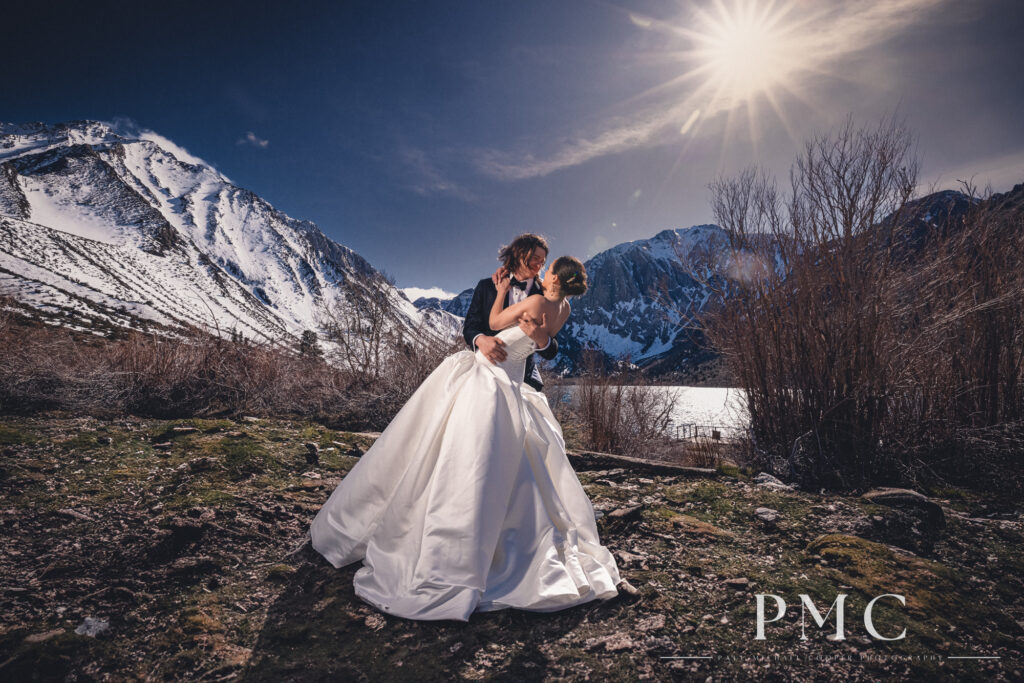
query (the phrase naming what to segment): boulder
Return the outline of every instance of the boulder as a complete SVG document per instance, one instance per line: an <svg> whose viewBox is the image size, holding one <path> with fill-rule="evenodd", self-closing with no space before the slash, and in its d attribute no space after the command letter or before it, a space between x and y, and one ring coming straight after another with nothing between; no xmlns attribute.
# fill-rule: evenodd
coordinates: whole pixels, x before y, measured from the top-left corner
<svg viewBox="0 0 1024 683"><path fill-rule="evenodd" d="M85 617L84 621L75 630L76 634L95 637L109 629L109 623L107 620L90 617Z"/></svg>
<svg viewBox="0 0 1024 683"><path fill-rule="evenodd" d="M765 483L783 485L785 484L776 477L766 472L761 472L756 475L752 479L755 484L767 484Z"/></svg>
<svg viewBox="0 0 1024 683"><path fill-rule="evenodd" d="M775 510L765 507L759 507L755 509L754 513L756 517L767 524L774 525L780 519L781 515Z"/></svg>
<svg viewBox="0 0 1024 683"><path fill-rule="evenodd" d="M926 496L910 489L892 488L876 488L862 495L862 499L872 504L883 505L899 509L914 509L923 512L929 525L935 528L945 528L945 518L942 508Z"/></svg>

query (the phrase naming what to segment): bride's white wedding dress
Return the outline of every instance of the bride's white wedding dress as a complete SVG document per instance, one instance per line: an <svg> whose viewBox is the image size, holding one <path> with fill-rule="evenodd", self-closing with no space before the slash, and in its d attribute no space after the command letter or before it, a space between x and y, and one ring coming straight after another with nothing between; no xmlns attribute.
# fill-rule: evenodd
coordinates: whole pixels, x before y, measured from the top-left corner
<svg viewBox="0 0 1024 683"><path fill-rule="evenodd" d="M546 612L617 595L618 569L610 551L599 543L593 506L566 457L562 432L543 395L522 382L525 362L536 346L517 326L498 333L506 344L507 360L495 366L479 352L464 350L446 358L421 385L382 434L338 486L311 523L312 546L337 568L363 559L354 579L355 594L384 612L416 620L468 619L472 612L510 608Z"/></svg>

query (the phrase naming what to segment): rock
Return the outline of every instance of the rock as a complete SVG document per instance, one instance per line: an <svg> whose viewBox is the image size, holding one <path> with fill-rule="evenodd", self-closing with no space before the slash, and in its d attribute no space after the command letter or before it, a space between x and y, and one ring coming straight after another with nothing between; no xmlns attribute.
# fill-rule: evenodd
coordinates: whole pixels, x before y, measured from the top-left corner
<svg viewBox="0 0 1024 683"><path fill-rule="evenodd" d="M635 648L635 643L626 633L620 632L607 638L604 644L605 646L605 650L609 652L614 652L632 649Z"/></svg>
<svg viewBox="0 0 1024 683"><path fill-rule="evenodd" d="M58 509L58 513L78 519L84 521L94 522L97 520L92 517L84 514L78 511L71 508Z"/></svg>
<svg viewBox="0 0 1024 683"><path fill-rule="evenodd" d="M177 426L179 427L174 427L170 430L176 435L182 435L200 432L198 428L190 426Z"/></svg>
<svg viewBox="0 0 1024 683"><path fill-rule="evenodd" d="M659 630L665 627L666 621L665 615L658 613L642 619L637 623L636 628L638 631L645 632Z"/></svg>
<svg viewBox="0 0 1024 683"><path fill-rule="evenodd" d="M745 577L735 577L724 580L724 584L732 588L739 589L747 589L751 584L750 580Z"/></svg>
<svg viewBox="0 0 1024 683"><path fill-rule="evenodd" d="M189 472L194 473L211 470L215 468L216 462L210 457L208 455L188 461L188 468Z"/></svg>
<svg viewBox="0 0 1024 683"><path fill-rule="evenodd" d="M258 422L260 418L252 416L244 416L240 419L245 422L254 423Z"/></svg>
<svg viewBox="0 0 1024 683"><path fill-rule="evenodd" d="M101 445L112 445L112 438L109 436L97 436L97 443Z"/></svg>
<svg viewBox="0 0 1024 683"><path fill-rule="evenodd" d="M307 464L314 465L319 465L319 445L312 442L308 442L304 444L307 453L305 455Z"/></svg>
<svg viewBox="0 0 1024 683"><path fill-rule="evenodd" d="M357 445L353 445L353 446L349 448L346 454L350 456L360 457L366 452Z"/></svg>
<svg viewBox="0 0 1024 683"><path fill-rule="evenodd" d="M913 508L923 511L929 524L935 528L945 528L945 517L941 507L924 495L912 490L896 488L876 488L862 495L862 499L870 503L897 508Z"/></svg>
<svg viewBox="0 0 1024 683"><path fill-rule="evenodd" d="M646 568L646 557L642 555L632 553L622 550L614 551L614 556L626 567L636 564L640 564L642 568Z"/></svg>
<svg viewBox="0 0 1024 683"><path fill-rule="evenodd" d="M642 504L616 509L607 514L609 519L627 520L631 520L639 517L644 506Z"/></svg>
<svg viewBox="0 0 1024 683"><path fill-rule="evenodd" d="M90 617L85 617L84 622L75 629L75 633L81 635L86 635L91 637L95 637L109 629L109 621Z"/></svg>
<svg viewBox="0 0 1024 683"><path fill-rule="evenodd" d="M624 578L616 587L620 594L624 594L631 597L636 597L640 596L640 591L627 581Z"/></svg>
<svg viewBox="0 0 1024 683"><path fill-rule="evenodd" d="M792 486L786 484L777 478L770 474L765 472L761 472L755 476L752 480L757 486L771 490L782 490L789 491L794 490Z"/></svg>
<svg viewBox="0 0 1024 683"><path fill-rule="evenodd" d="M610 635L591 638L587 639L584 643L584 647L589 650L598 650L603 649L608 652L616 652L635 648L636 644L625 632L618 632Z"/></svg>
<svg viewBox="0 0 1024 683"><path fill-rule="evenodd" d="M316 479L310 478L308 480L302 483L289 485L284 489L289 492L300 491L315 491L325 486L325 484L317 483Z"/></svg>
<svg viewBox="0 0 1024 683"><path fill-rule="evenodd" d="M644 647L648 653L667 655L671 653L676 652L678 647L674 640L666 636L649 636L644 641Z"/></svg>
<svg viewBox="0 0 1024 683"><path fill-rule="evenodd" d="M755 509L754 513L756 517L767 524L775 525L781 516L777 511L766 507L759 507Z"/></svg>
<svg viewBox="0 0 1024 683"><path fill-rule="evenodd" d="M158 443L153 445L153 448L162 450L166 450L171 448L173 444L170 442L164 442Z"/></svg>
<svg viewBox="0 0 1024 683"><path fill-rule="evenodd" d="M300 475L304 478L317 480L322 478L321 474L315 471L308 471Z"/></svg>

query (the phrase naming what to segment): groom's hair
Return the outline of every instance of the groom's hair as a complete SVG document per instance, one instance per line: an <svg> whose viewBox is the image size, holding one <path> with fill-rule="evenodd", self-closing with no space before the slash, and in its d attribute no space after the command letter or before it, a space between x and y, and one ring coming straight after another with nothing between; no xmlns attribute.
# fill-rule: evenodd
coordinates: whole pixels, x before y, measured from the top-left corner
<svg viewBox="0 0 1024 683"><path fill-rule="evenodd" d="M500 249L498 258L511 274L516 272L522 264L526 263L537 247L543 248L549 254L549 248L545 239L537 234L526 233L518 236L508 245Z"/></svg>

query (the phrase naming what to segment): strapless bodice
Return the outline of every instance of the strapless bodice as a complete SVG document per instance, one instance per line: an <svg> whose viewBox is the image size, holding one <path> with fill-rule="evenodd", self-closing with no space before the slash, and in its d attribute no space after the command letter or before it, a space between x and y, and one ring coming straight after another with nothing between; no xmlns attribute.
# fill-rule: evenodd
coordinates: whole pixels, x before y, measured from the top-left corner
<svg viewBox="0 0 1024 683"><path fill-rule="evenodd" d="M532 339L518 326L514 326L499 332L496 336L504 342L504 348L507 355L505 361L495 365L505 370L512 382L520 383L524 380L526 360L535 350L536 346ZM478 350L476 354L478 362L491 363Z"/></svg>

